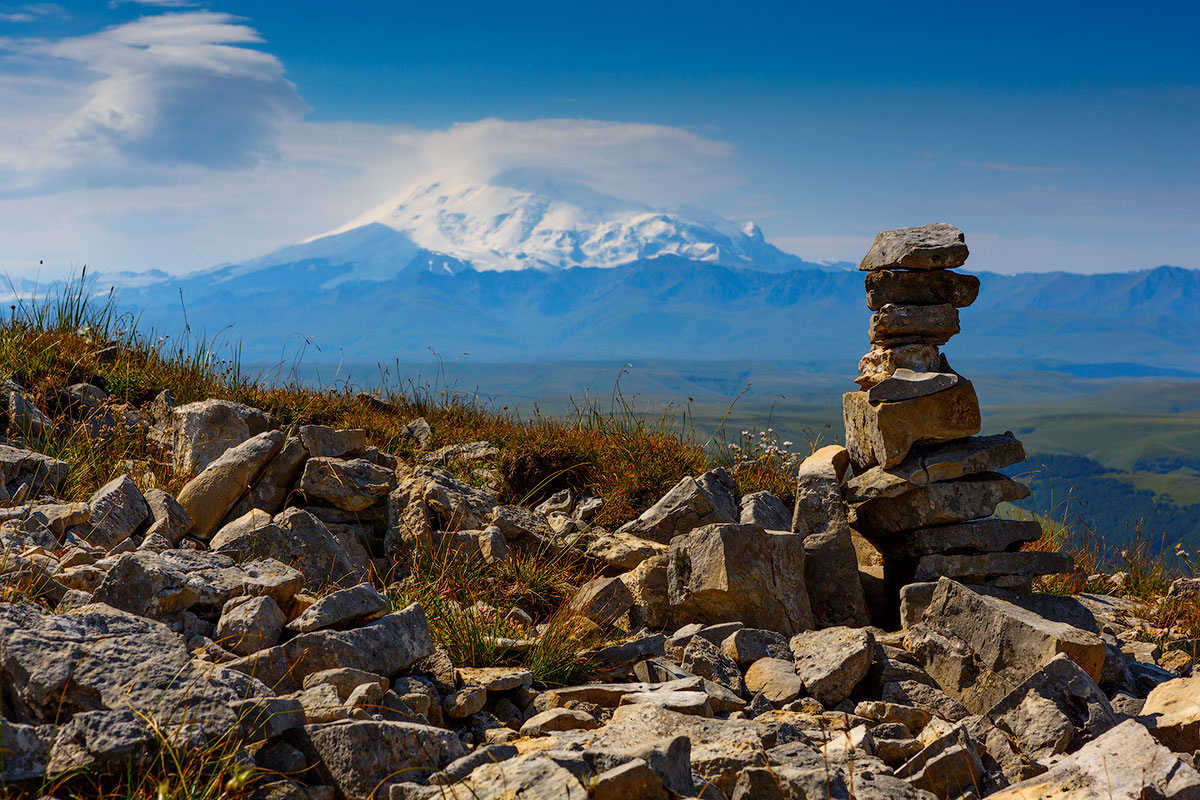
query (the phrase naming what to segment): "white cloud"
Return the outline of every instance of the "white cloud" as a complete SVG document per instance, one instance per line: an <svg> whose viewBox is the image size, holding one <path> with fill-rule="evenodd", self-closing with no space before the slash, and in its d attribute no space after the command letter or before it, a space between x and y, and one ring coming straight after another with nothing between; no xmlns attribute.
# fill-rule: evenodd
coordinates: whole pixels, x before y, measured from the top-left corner
<svg viewBox="0 0 1200 800"><path fill-rule="evenodd" d="M115 8L122 4L126 4L130 3L140 5L164 8L189 8L201 5L197 0L111 0L108 4L108 8Z"/></svg>
<svg viewBox="0 0 1200 800"><path fill-rule="evenodd" d="M51 16L66 16L67 12L63 7L55 3L44 2L40 3L30 3L17 6L0 6L0 22L17 23L27 23L34 22L44 17Z"/></svg>
<svg viewBox="0 0 1200 800"><path fill-rule="evenodd" d="M15 70L5 70L0 93L34 94L31 80L50 81L56 90L48 93L40 86L39 97L19 123L38 136L5 138L1 160L12 172L28 172L24 180L5 180L5 189L65 181L99 185L164 181L169 176L146 174L146 169L157 165L241 169L279 156L279 136L284 124L301 118L307 109L275 56L246 46L263 42L257 32L232 15L201 11L149 16L91 34L52 41L32 38L0 39L5 62L21 66L22 77L14 77ZM79 103L67 113L58 105L64 97Z"/></svg>
<svg viewBox="0 0 1200 800"><path fill-rule="evenodd" d="M517 122L488 118L480 121L456 124L445 130L429 132L423 139L422 152L433 176L447 180L485 181L513 169L531 169L582 180L598 191L664 205L679 203L740 183L723 164L732 152L731 145L679 128L660 125L580 119L547 119Z"/></svg>

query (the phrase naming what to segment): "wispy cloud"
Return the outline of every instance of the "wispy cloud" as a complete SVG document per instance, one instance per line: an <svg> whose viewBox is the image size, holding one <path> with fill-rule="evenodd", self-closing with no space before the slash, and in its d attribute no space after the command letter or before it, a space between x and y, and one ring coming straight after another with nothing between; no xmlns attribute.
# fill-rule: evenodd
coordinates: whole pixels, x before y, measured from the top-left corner
<svg viewBox="0 0 1200 800"><path fill-rule="evenodd" d="M204 4L196 0L109 0L108 6L110 9L115 8L122 4L133 4L163 8L190 8L199 6Z"/></svg>
<svg viewBox="0 0 1200 800"><path fill-rule="evenodd" d="M1068 168L1057 166L1014 164L1002 162L986 162L960 161L960 165L989 171L1021 173L1061 173L1068 172Z"/></svg>
<svg viewBox="0 0 1200 800"><path fill-rule="evenodd" d="M147 175L147 167L187 165L215 169L242 169L279 156L279 136L284 124L301 118L307 110L276 56L247 46L263 43L257 32L234 15L199 11L148 16L91 34L50 41L33 37L0 39L1 63L19 61L23 69L0 75L0 91L17 92L32 79L52 80L58 86L51 99L34 104L23 123L41 135L24 138L29 151L14 150L12 140L0 143L0 161L36 173L16 181L25 191L69 177L92 185L162 180L163 175ZM60 105L65 98L78 98L78 105L64 113ZM9 191L15 181L5 180Z"/></svg>
<svg viewBox="0 0 1200 800"><path fill-rule="evenodd" d="M54 3L30 3L17 6L0 6L0 22L19 23L26 23L35 22L42 18L50 16L67 16L66 8Z"/></svg>
<svg viewBox="0 0 1200 800"><path fill-rule="evenodd" d="M547 119L515 122L495 118L453 125L447 129L428 132L421 137L421 151L432 175L440 180L485 181L515 169L531 170L580 180L602 192L664 204L678 203L737 183L736 177L722 168L732 149L728 143L710 139L681 128L661 125L582 119Z"/></svg>

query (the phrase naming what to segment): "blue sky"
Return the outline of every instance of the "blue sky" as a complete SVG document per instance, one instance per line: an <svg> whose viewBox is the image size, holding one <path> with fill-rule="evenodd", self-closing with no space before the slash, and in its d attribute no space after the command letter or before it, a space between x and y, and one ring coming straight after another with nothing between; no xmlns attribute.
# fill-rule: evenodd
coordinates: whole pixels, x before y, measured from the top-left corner
<svg viewBox="0 0 1200 800"><path fill-rule="evenodd" d="M697 204L736 220L755 219L776 244L809 259L858 259L877 230L946 219L966 230L976 269L1110 271L1170 264L1200 268L1200 64L1194 40L1200 16L1195 3L623 3L201 2L6 3L0 7L0 267L15 275L71 267L186 270L249 257L338 226L424 176L449 169L484 181L500 167L571 165L599 189L655 204Z"/></svg>

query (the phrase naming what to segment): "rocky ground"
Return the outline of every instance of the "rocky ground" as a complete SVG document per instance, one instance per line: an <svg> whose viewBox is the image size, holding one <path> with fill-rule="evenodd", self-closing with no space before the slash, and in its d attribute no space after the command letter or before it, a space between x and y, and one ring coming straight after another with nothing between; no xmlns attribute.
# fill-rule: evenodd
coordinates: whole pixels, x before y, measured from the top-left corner
<svg viewBox="0 0 1200 800"><path fill-rule="evenodd" d="M40 411L10 384L8 422L30 434L0 447L5 591L15 602L0 604L1 755L5 792L86 796L110 776L148 767L160 754L222 762L228 773L218 793L269 798L594 797L599 798L1200 797L1200 684L1186 656L1132 638L1146 624L1134 602L1109 596L1054 597L941 580L904 595L901 631L872 627L869 591L848 624L827 624L839 587L806 565L805 535L793 533L789 509L767 492L743 495L723 468L686 479L638 519L613 534L588 523L601 501L559 493L535 509L511 505L433 465L480 455L486 443L428 452L411 464L374 449L361 431L305 425L289 436L264 412L215 399L173 408L165 395L139 412L187 481L176 497L122 474L81 503L53 499L72 467L33 450ZM575 625L601 629L603 643L581 654L596 672L585 684L549 687L519 663L480 668L455 662L435 643L422 605L397 605L417 551L451 547L455 558L494 567L524 551L576 550L601 569L568 604ZM527 619L523 633L496 646L526 653L551 632ZM98 390L75 386L76 394L97 399L88 420L107 409ZM413 438L428 438L424 421L413 420ZM1200 582L1182 580L1176 593L1197 592ZM507 612L480 606L462 618ZM804 491L818 510L831 497Z"/></svg>

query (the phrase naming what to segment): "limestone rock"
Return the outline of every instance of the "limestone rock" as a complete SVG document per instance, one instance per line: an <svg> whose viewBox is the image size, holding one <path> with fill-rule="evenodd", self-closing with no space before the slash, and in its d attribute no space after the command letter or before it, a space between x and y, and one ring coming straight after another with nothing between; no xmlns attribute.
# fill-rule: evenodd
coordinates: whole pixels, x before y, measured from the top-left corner
<svg viewBox="0 0 1200 800"><path fill-rule="evenodd" d="M429 449L433 442L433 430L429 423L422 417L418 417L407 423L402 429L402 436L411 441L421 450Z"/></svg>
<svg viewBox="0 0 1200 800"><path fill-rule="evenodd" d="M791 529L804 536L805 562L805 584L816 627L866 624L868 616L848 519L848 512L841 493L841 481L849 464L849 453L841 446L831 445L817 451L804 460L798 469L796 499Z"/></svg>
<svg viewBox="0 0 1200 800"><path fill-rule="evenodd" d="M286 625L288 630L302 633L329 628L351 627L385 614L391 607L390 601L369 584L363 583L349 588L334 592L321 598Z"/></svg>
<svg viewBox="0 0 1200 800"><path fill-rule="evenodd" d="M919 373L941 371L943 360L939 349L936 345L912 343L893 345L886 347L874 346L859 360L858 369L860 374L856 381L862 388L866 389L892 376L899 369L906 369Z"/></svg>
<svg viewBox="0 0 1200 800"><path fill-rule="evenodd" d="M511 745L503 744L493 744L479 747L467 755L451 763L443 770L430 777L430 783L434 785L442 785L455 783L471 775L474 770L486 764L499 763L517 756L519 752L517 748Z"/></svg>
<svg viewBox="0 0 1200 800"><path fill-rule="evenodd" d="M301 474L308 454L300 439L293 437L287 440L279 453L267 465L247 496L230 510L228 518L239 517L252 509L261 509L271 514L277 513L283 509L287 496Z"/></svg>
<svg viewBox="0 0 1200 800"><path fill-rule="evenodd" d="M491 510L487 518L487 524L501 531L509 544L528 543L539 545L552 539L553 535L547 519L532 510L519 505L498 505Z"/></svg>
<svg viewBox="0 0 1200 800"><path fill-rule="evenodd" d="M986 713L988 718L1014 738L1023 754L1033 761L1042 762L1063 752L1071 752L1115 726L1118 720L1105 695L1084 671L1066 656L1059 654Z"/></svg>
<svg viewBox="0 0 1200 800"><path fill-rule="evenodd" d="M797 674L793 661L776 658L762 658L750 665L745 675L745 685L748 692L755 694L762 693L768 701L777 706L792 702L804 694L805 688L803 680Z"/></svg>
<svg viewBox="0 0 1200 800"><path fill-rule="evenodd" d="M742 675L736 662L703 636L694 636L685 648L681 666L690 673L712 681L727 688L736 694L741 694L745 691Z"/></svg>
<svg viewBox="0 0 1200 800"><path fill-rule="evenodd" d="M1163 683L1151 690L1141 711L1141 719L1159 741L1176 752L1187 753L1200 749L1200 674L1191 677L1180 678Z"/></svg>
<svg viewBox="0 0 1200 800"><path fill-rule="evenodd" d="M20 502L22 498L34 498L45 492L55 492L69 474L69 465L65 462L36 452L15 447L0 443L0 500L8 502Z"/></svg>
<svg viewBox="0 0 1200 800"><path fill-rule="evenodd" d="M304 425L299 428L299 438L310 458L329 458L338 459L360 455L366 448L366 433L365 429L337 430L329 426L321 425Z"/></svg>
<svg viewBox="0 0 1200 800"><path fill-rule="evenodd" d="M281 646L294 679L300 680L307 675L329 669L347 667L390 677L434 652L425 613L420 605L413 604L400 611L385 616L361 627L346 631L323 630L300 634Z"/></svg>
<svg viewBox="0 0 1200 800"><path fill-rule="evenodd" d="M176 730L186 720L208 735L217 736L229 730L236 722L227 704L237 698L232 693L210 684L195 668L181 638L163 624L99 604L88 605L56 617L28 607L0 604L0 684L5 687L5 714L15 714L19 722L52 723L87 711L128 710L143 713L157 721L164 730Z"/></svg>
<svg viewBox="0 0 1200 800"><path fill-rule="evenodd" d="M160 618L173 613L187 610L201 600L201 588L188 577L189 569L173 557L142 551L121 554L112 560L99 584L92 588L93 600L141 616ZM232 562L218 562L219 566L232 566ZM187 565L198 568L198 564Z"/></svg>
<svg viewBox="0 0 1200 800"><path fill-rule="evenodd" d="M194 522L183 507L168 493L160 489L151 489L145 493L144 498L150 511L150 524L145 537L160 536L174 547L191 529Z"/></svg>
<svg viewBox="0 0 1200 800"><path fill-rule="evenodd" d="M1028 578L1047 574L1068 573L1074 570L1074 558L1067 552L1025 551L950 555L928 555L921 557L917 563L915 581L933 581L942 576L966 583L985 583L999 578L1012 577Z"/></svg>
<svg viewBox="0 0 1200 800"><path fill-rule="evenodd" d="M588 558L601 562L611 567L626 570L632 570L649 558L660 555L665 557L670 550L666 544L645 539L626 533L611 533L597 526L592 526L577 535L575 547L583 547Z"/></svg>
<svg viewBox="0 0 1200 800"><path fill-rule="evenodd" d="M845 627L836 627L822 630L803 632L793 637L790 642L796 672L809 693L827 707L835 705L848 697L858 683L867 675L875 648L874 638L868 630Z"/></svg>
<svg viewBox="0 0 1200 800"><path fill-rule="evenodd" d="M103 774L118 774L142 768L149 763L157 743L154 734L146 722L133 711L93 711L76 714L56 730L46 770L50 776L57 776L76 771L86 771Z"/></svg>
<svg viewBox="0 0 1200 800"><path fill-rule="evenodd" d="M279 539L282 535L275 525L271 514L261 509L249 509L246 513L228 522L213 534L208 544L212 551L226 553L238 558L252 557L256 553L267 554L271 548L271 543Z"/></svg>
<svg viewBox="0 0 1200 800"><path fill-rule="evenodd" d="M1010 693L1057 654L1065 653L1094 681L1100 677L1105 655L1104 642L1094 634L1041 616L1001 598L977 593L947 578L940 578L922 622L907 631L905 643L943 690L961 701L974 713L984 713Z"/></svg>
<svg viewBox="0 0 1200 800"><path fill-rule="evenodd" d="M265 412L241 404L220 400L210 399L173 408L170 412L170 439L174 473L187 476L199 474L227 450L271 429L276 422Z"/></svg>
<svg viewBox="0 0 1200 800"><path fill-rule="evenodd" d="M40 782L45 780L50 744L54 729L51 725L25 725L0 718L0 786L17 787L26 782Z"/></svg>
<svg viewBox="0 0 1200 800"><path fill-rule="evenodd" d="M668 794L659 775L641 759L634 759L597 775L592 784L591 800L625 800L636 797L645 800L667 800Z"/></svg>
<svg viewBox="0 0 1200 800"><path fill-rule="evenodd" d="M494 494L469 485L447 472L427 467L417 467L410 478L401 481L395 490L389 494L387 506L388 536L393 545L410 548L416 545L428 546L432 544L432 531L437 530L447 532L485 529L498 502Z"/></svg>
<svg viewBox="0 0 1200 800"><path fill-rule="evenodd" d="M1075 753L1060 760L1045 773L1013 785L989 796L994 800L1060 800L1068 797L1074 800L1141 800L1152 797L1164 800L1194 800L1200 797L1200 774L1185 760L1163 747L1136 721L1129 720L1113 728Z"/></svg>
<svg viewBox="0 0 1200 800"><path fill-rule="evenodd" d="M365 459L343 460L325 457L313 457L306 462L298 487L308 498L327 503L345 511L360 512L384 500L396 485L395 474Z"/></svg>
<svg viewBox="0 0 1200 800"><path fill-rule="evenodd" d="M524 800L588 800L588 793L574 773L545 755L530 753L494 763L488 763L475 769L467 779L460 783L433 788L430 793L420 795L420 800L508 800L515 797Z"/></svg>
<svg viewBox="0 0 1200 800"><path fill-rule="evenodd" d="M185 485L178 498L179 503L193 520L193 535L207 541L229 509L248 488L261 471L279 452L285 436L279 431L267 431L251 438L225 451Z"/></svg>
<svg viewBox="0 0 1200 800"><path fill-rule="evenodd" d="M872 314L868 336L872 345L887 346L891 343L916 343L942 345L960 331L957 308L950 304L923 306L904 306L889 304Z"/></svg>
<svg viewBox="0 0 1200 800"><path fill-rule="evenodd" d="M150 517L150 509L131 477L126 474L109 482L94 493L88 502L90 513L88 523L75 529L76 535L93 545L110 550L130 537Z"/></svg>
<svg viewBox="0 0 1200 800"><path fill-rule="evenodd" d="M882 270L869 271L864 280L869 310L876 311L887 304L908 305L929 305L950 304L958 308L970 306L977 297L980 285L979 279L973 275L946 270L922 271Z"/></svg>
<svg viewBox="0 0 1200 800"><path fill-rule="evenodd" d="M699 775L698 786L710 781L727 795L732 792L740 772L749 768L766 765L765 750L774 743L774 738L760 725L750 721L718 720L675 712L661 707L642 704L632 704L616 708L610 722L602 729L584 734L587 749L626 749L685 736L691 743L690 761L692 770Z"/></svg>
<svg viewBox="0 0 1200 800"><path fill-rule="evenodd" d="M723 640L720 645L721 650L741 666L746 667L763 658L790 659L791 655L788 638L779 632L752 628L743 628L732 633Z"/></svg>
<svg viewBox="0 0 1200 800"><path fill-rule="evenodd" d="M476 686L467 686L463 688L445 695L442 703L444 714L451 719L463 719L481 711L487 703L488 692L485 688Z"/></svg>
<svg viewBox="0 0 1200 800"><path fill-rule="evenodd" d="M855 708L855 714L882 724L901 724L913 734L919 733L929 722L932 715L924 709L881 701L864 701L857 704Z"/></svg>
<svg viewBox="0 0 1200 800"><path fill-rule="evenodd" d="M739 512L735 497L736 489L733 480L723 468L717 468L697 478L685 477L662 498L638 518L621 527L619 532L663 543L670 543L674 537L707 525L738 522Z"/></svg>
<svg viewBox="0 0 1200 800"><path fill-rule="evenodd" d="M913 530L906 533L900 542L888 549L891 553L910 558L939 554L988 553L999 554L1025 543L1036 541L1044 534L1041 524L1035 520L1015 520L991 518L961 523L941 525ZM956 578L951 571L937 573Z"/></svg>
<svg viewBox="0 0 1200 800"><path fill-rule="evenodd" d="M968 790L981 788L984 781L984 768L973 741L965 729L960 726L956 726L929 743L895 772L896 776L907 779L914 787L932 792L939 797L956 797Z"/></svg>
<svg viewBox="0 0 1200 800"><path fill-rule="evenodd" d="M307 737L340 792L349 800L373 800L390 784L418 778L440 768L465 755L465 747L451 731L427 725L404 722L374 721L352 721L346 722L305 726Z"/></svg>
<svg viewBox="0 0 1200 800"><path fill-rule="evenodd" d="M668 588L669 553L650 557L643 561L635 568L619 577L629 590L634 602L630 610L631 624L658 630L667 626L670 613L670 600Z"/></svg>
<svg viewBox="0 0 1200 800"><path fill-rule="evenodd" d="M578 613L600 625L610 625L633 606L634 598L622 580L616 577L608 578L600 577L592 580L580 588L577 594L570 602L570 607Z"/></svg>
<svg viewBox="0 0 1200 800"><path fill-rule="evenodd" d="M901 532L937 525L962 522L991 516L1000 503L1022 499L1030 495L1027 487L1000 473L986 472L957 480L932 483L924 486L916 486L904 494L894 497L878 497L851 508L851 525L870 539L885 539Z"/></svg>
<svg viewBox="0 0 1200 800"><path fill-rule="evenodd" d="M307 512L297 508L290 508L274 518L270 524L262 525L266 513L255 510L223 529L214 540L217 551L241 558L271 558L293 565L303 573L308 587L315 590L331 584L342 585L354 585L363 579L368 564L354 562L341 545L318 519Z"/></svg>
<svg viewBox="0 0 1200 800"><path fill-rule="evenodd" d="M779 530L784 531L791 530L792 514L784 503L775 495L765 490L744 495L740 502L739 523L744 524L756 524L768 530Z"/></svg>
<svg viewBox="0 0 1200 800"><path fill-rule="evenodd" d="M950 389L904 401L871 403L866 392L851 392L843 395L843 415L846 428L846 446L857 474L878 464L888 468L900 464L914 445L947 441L977 434L980 430L981 422L978 400L971 382L964 379Z"/></svg>
<svg viewBox="0 0 1200 800"><path fill-rule="evenodd" d="M499 450L487 441L476 441L450 444L423 456L423 461L432 464L471 464L493 459L499 454Z"/></svg>
<svg viewBox="0 0 1200 800"><path fill-rule="evenodd" d="M245 656L275 645L279 638L286 618L274 600L264 596L237 598L228 602L223 610L215 631L216 641L227 650Z"/></svg>
<svg viewBox="0 0 1200 800"><path fill-rule="evenodd" d="M899 268L914 270L930 270L953 269L964 264L969 254L963 233L953 225L946 223L934 223L928 225L880 232L876 236L869 251L860 263L859 270L868 271Z"/></svg>
<svg viewBox="0 0 1200 800"><path fill-rule="evenodd" d="M596 728L599 724L591 715L579 710L564 708L552 708L531 717L522 725L521 732L522 736L541 736L552 732Z"/></svg>
<svg viewBox="0 0 1200 800"><path fill-rule="evenodd" d="M496 692L508 691L532 684L532 672L518 667L460 667L456 670L461 685L470 686L477 686Z"/></svg>
<svg viewBox="0 0 1200 800"><path fill-rule="evenodd" d="M703 691L691 690L661 690L649 692L632 692L621 697L621 706L636 705L649 705L677 713L708 718L712 718L714 714L710 696Z"/></svg>
<svg viewBox="0 0 1200 800"><path fill-rule="evenodd" d="M965 719L971 714L964 705L938 688L914 680L901 680L883 685L881 696L885 702L907 705L923 710L935 717L950 722L957 722Z"/></svg>
<svg viewBox="0 0 1200 800"><path fill-rule="evenodd" d="M789 635L812 628L813 620L804 582L804 543L800 537L787 533L771 532L756 526L728 524L704 526L672 540L668 568L668 590L672 607L684 607L698 619L709 623L739 621L749 626L778 631Z"/></svg>
<svg viewBox="0 0 1200 800"><path fill-rule="evenodd" d="M867 390L868 398L871 402L896 401L908 400L932 394L955 386L961 378L956 372L916 372L905 369L897 369L891 376L872 386Z"/></svg>
<svg viewBox="0 0 1200 800"><path fill-rule="evenodd" d="M1009 432L997 435L970 437L939 444L915 446L900 464L886 469L876 466L848 480L844 492L847 502L855 504L879 497L894 497L911 490L914 485L927 485L934 482L953 480L977 473L997 470L1026 460L1022 444Z"/></svg>
<svg viewBox="0 0 1200 800"><path fill-rule="evenodd" d="M0 381L0 412L4 412L0 417L5 417L9 428L15 433L33 440L42 440L53 434L53 423L26 395L20 386L10 380Z"/></svg>

